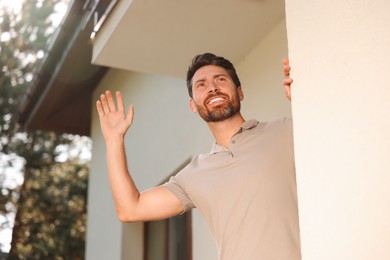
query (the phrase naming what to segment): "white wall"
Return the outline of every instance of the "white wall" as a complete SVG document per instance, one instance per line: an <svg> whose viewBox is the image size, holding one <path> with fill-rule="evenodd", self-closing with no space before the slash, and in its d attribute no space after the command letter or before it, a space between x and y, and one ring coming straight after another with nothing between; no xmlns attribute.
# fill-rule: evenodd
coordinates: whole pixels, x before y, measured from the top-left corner
<svg viewBox="0 0 390 260"><path fill-rule="evenodd" d="M289 49L294 81L293 94L293 108L296 158L300 211L300 220L303 258L320 260L371 259L379 260L390 259L390 105L389 63L390 57L390 2L386 0L319 0L315 1L295 0L286 0L286 7Z"/></svg>
<svg viewBox="0 0 390 260"><path fill-rule="evenodd" d="M105 152L104 142L101 136L99 122L93 106L93 116L91 129L92 129L91 137L93 141L91 166L89 175L87 212L88 216L87 221L86 252L86 259L93 260L113 259L114 260L121 259L121 248L122 226L115 215L115 211L108 182L108 177L106 173Z"/></svg>
<svg viewBox="0 0 390 260"><path fill-rule="evenodd" d="M166 77L116 70L110 70L95 92L94 99L106 89L119 90L123 93L126 105L133 103L135 107L135 119L132 127L127 134L126 145L129 166L140 190L159 184L180 165L195 154L210 151L213 140L205 123L195 114L191 113L188 104L189 99L184 80ZM108 184L105 159L105 150L96 112L94 107L94 112L92 125L93 151L93 158L90 179L87 259L120 259L122 251L132 255L123 256L122 259L142 259L142 247L137 248L133 246L142 244L142 230L138 224L126 224L124 229L116 219ZM284 20L246 56L247 57L236 66L246 95L243 105L243 113L247 119L254 118L261 120L267 120L290 115L290 105L284 96L283 83L282 58L287 56L287 46L285 24ZM195 211L193 218L193 260L210 260L217 259L216 247L205 223Z"/></svg>
<svg viewBox="0 0 390 260"><path fill-rule="evenodd" d="M285 116L291 117L291 105L285 96L283 84L284 77L282 59L288 57L287 48L287 37L285 21L283 18L279 23L260 43L250 52L246 56L236 67L239 75L244 92L243 113L246 119L255 118L259 120L271 120Z"/></svg>

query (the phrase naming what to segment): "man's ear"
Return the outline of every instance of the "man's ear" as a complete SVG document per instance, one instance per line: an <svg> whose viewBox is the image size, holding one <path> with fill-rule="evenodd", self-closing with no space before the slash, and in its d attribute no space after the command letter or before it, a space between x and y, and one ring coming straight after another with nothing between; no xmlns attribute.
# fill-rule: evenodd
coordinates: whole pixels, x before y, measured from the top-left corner
<svg viewBox="0 0 390 260"><path fill-rule="evenodd" d="M193 113L197 113L197 110L195 102L191 97L189 102L190 108Z"/></svg>
<svg viewBox="0 0 390 260"><path fill-rule="evenodd" d="M240 101L243 101L244 99L244 94L240 85L238 88L237 86L237 90L239 97Z"/></svg>

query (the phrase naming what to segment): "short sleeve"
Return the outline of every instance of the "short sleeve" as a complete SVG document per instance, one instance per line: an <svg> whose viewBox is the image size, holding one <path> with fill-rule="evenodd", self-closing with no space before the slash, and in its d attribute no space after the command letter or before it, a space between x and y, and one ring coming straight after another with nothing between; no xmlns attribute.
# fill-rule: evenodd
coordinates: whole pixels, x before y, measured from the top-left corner
<svg viewBox="0 0 390 260"><path fill-rule="evenodd" d="M170 190L180 201L183 205L184 207L184 211L181 213L184 213L190 210L195 207L188 195L185 191L182 184L180 182L176 176L172 176L169 180L169 181L162 185L164 187Z"/></svg>

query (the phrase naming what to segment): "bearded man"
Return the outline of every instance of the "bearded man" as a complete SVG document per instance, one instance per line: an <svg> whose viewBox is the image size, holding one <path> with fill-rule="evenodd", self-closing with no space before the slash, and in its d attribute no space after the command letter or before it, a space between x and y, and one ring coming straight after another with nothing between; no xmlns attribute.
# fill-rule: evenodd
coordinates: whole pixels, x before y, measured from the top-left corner
<svg viewBox="0 0 390 260"><path fill-rule="evenodd" d="M190 98L190 108L204 119L215 139L211 153L196 155L185 168L163 185L139 192L131 177L126 162L126 156L124 148L124 137L132 122L134 110L131 105L126 116L120 92L116 93L117 107L109 90L101 95L97 105L101 126L107 149L108 171L117 213L120 220L125 222L154 220L168 218L185 212L193 208L198 208L204 217L217 244L220 260L236 260L241 259L250 260L269 259L296 260L301 258L300 247L292 129L292 121L286 118L272 122L259 122L255 120L245 120L240 111L240 103L245 97L234 66L226 59L210 53L195 56L187 72L187 86ZM292 82L289 76L290 68L286 59L285 64L285 84L287 96L290 100L290 86Z"/></svg>

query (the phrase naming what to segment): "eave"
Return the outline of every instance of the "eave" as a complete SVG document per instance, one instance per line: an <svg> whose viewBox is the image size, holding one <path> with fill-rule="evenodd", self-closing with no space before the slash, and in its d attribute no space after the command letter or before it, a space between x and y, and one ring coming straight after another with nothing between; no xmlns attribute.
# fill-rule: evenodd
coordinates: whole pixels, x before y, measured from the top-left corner
<svg viewBox="0 0 390 260"><path fill-rule="evenodd" d="M189 64L194 55L205 52L212 52L226 57L235 64L243 60L285 16L285 9L284 0L199 0L193 1L171 0L121 0L96 35L93 44L93 54L92 63L132 71L136 71L151 74L184 78Z"/></svg>
<svg viewBox="0 0 390 260"><path fill-rule="evenodd" d="M42 62L35 71L35 75L27 92L21 101L16 119L23 127L29 130L44 130L83 135L89 136L90 132L91 110L91 96L93 90L103 76L107 68L91 64L92 50L92 46L90 40L90 35L92 31L93 23L90 15L87 14L92 11L85 8L83 1L73 1L70 5L63 21L53 37L46 54Z"/></svg>

